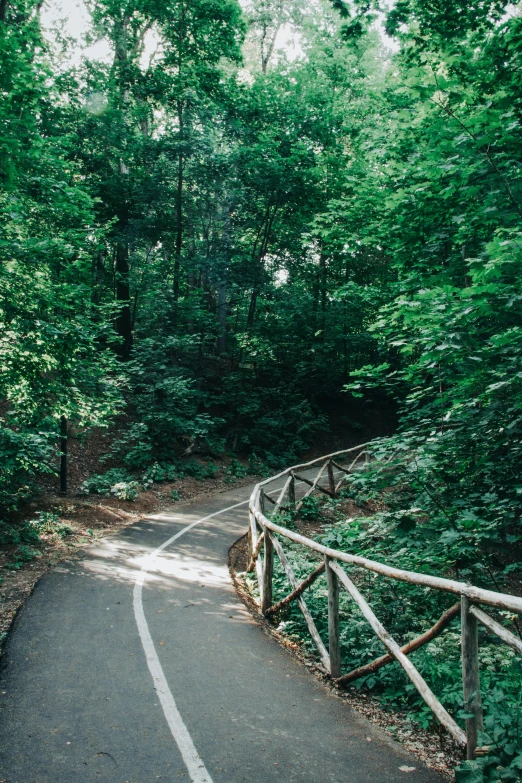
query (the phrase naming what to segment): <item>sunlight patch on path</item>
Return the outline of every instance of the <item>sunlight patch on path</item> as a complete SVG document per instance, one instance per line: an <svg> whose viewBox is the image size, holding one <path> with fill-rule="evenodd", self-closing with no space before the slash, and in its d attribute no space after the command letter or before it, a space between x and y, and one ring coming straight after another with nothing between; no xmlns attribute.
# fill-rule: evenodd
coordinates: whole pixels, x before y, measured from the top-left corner
<svg viewBox="0 0 522 783"><path fill-rule="evenodd" d="M213 783L211 778L197 751L186 726L183 721L171 692L153 642L143 608L143 587L149 571L164 570L158 568L157 559L161 552L194 527L212 518L242 506L247 505L248 501L243 501L213 513L193 522L168 539L146 557L141 570L136 578L133 596L133 605L136 622L151 676L166 719L173 737L177 744L191 779L192 783ZM185 576L177 577L187 579L187 574L196 573L197 568L183 570L178 562L178 567ZM150 519L165 521L173 521L177 518L158 515ZM171 561L168 571L169 575L177 576L170 570L177 565ZM211 569L219 572L224 569ZM199 575L198 579L205 578Z"/></svg>

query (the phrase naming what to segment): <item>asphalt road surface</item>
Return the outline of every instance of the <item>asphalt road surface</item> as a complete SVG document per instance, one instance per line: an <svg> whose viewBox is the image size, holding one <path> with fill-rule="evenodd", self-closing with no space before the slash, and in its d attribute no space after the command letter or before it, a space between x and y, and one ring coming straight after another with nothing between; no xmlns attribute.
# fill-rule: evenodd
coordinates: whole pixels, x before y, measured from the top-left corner
<svg viewBox="0 0 522 783"><path fill-rule="evenodd" d="M206 783L441 783L441 779L327 690L296 659L258 626L234 591L227 567L229 546L246 531L248 487L215 496L204 503L176 507L171 513L146 519L85 550L77 560L65 562L41 579L18 619L7 645L0 681L0 782L16 783L153 783L157 781Z"/></svg>

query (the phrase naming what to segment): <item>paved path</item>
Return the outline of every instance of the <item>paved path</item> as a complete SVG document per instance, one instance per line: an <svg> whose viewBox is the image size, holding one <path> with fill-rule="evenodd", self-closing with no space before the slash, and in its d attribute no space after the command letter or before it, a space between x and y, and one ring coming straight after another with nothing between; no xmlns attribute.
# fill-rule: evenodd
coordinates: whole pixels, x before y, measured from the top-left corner
<svg viewBox="0 0 522 783"><path fill-rule="evenodd" d="M200 504L177 508L168 516L140 522L84 551L80 559L60 565L40 581L17 622L6 651L0 685L0 781L11 783L146 783L183 781L195 783L397 783L440 783L440 779L331 694L299 662L259 628L235 594L227 569L227 549L246 530L246 505L249 489L237 489ZM400 771L401 766L417 768L412 772Z"/></svg>

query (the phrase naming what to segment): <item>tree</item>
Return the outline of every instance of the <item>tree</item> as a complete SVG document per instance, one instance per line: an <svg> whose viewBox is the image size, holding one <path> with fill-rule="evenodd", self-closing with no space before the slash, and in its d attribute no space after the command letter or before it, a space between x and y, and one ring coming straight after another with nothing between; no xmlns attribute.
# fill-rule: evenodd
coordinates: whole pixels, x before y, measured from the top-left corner
<svg viewBox="0 0 522 783"><path fill-rule="evenodd" d="M0 480L0 507L4 515L30 493L31 477L42 471L53 472L60 417L67 415L77 427L104 424L119 406L118 383L112 373L112 353L107 348L108 330L106 310L95 306L89 295L91 263L103 238L103 230L96 220L93 201L87 189L78 184L82 174L69 155L72 139L67 106L52 75L39 23L39 4L11 2L3 8L3 20L0 24L0 52L2 88L9 97L1 104L2 147L9 157L5 160L0 201L0 352L1 356L0 385L1 404L0 443L4 468Z"/></svg>
<svg viewBox="0 0 522 783"><path fill-rule="evenodd" d="M151 209L161 209L165 217L171 208L160 205L148 186L152 165L167 165L168 176L163 176L163 197L168 202L173 197L175 204L172 216L151 241L161 242L168 257L173 256L173 298L175 306L180 298L182 254L184 239L184 174L187 161L197 143L193 129L200 114L220 93L220 61L224 56L233 61L239 59L242 30L240 10L235 0L223 3L209 0L188 3L180 0L165 4L152 2L96 3L93 16L98 34L109 38L114 52L112 67L101 83L92 87L108 93L108 108L102 117L91 120L99 137L100 151L105 157L110 149L109 160L104 160L105 176L99 183L105 211L112 202L111 214L105 213L105 219L115 218L114 248L117 298L120 305L116 326L122 341L122 356L127 359L130 354L133 326L131 294L130 246L133 238L143 233L140 229ZM153 30L158 40L158 56L144 68L141 63L146 35ZM175 185L170 182L172 157L176 160Z"/></svg>
<svg viewBox="0 0 522 783"><path fill-rule="evenodd" d="M271 60L273 56L278 35L285 26L291 26L298 27L302 20L303 0L293 0L289 2L284 0L252 0L247 9L247 17L249 29L248 41L257 49L256 56L256 64L260 67L262 74L266 75Z"/></svg>

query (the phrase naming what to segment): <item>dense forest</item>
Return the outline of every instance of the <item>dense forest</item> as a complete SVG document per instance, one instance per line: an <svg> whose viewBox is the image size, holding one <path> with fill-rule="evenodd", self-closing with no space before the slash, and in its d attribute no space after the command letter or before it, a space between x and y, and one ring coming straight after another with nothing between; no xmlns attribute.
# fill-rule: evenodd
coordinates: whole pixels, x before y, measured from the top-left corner
<svg viewBox="0 0 522 783"><path fill-rule="evenodd" d="M211 460L226 452L248 461L259 471L293 463L326 432L357 430L362 416L383 420L375 454L404 455L393 498L356 541L362 551L417 569L456 573L460 579L509 591L520 577L522 404L522 7L504 0L395 1L357 0L90 0L82 57L70 59L74 43L63 28L45 29L40 0L0 0L0 427L2 535L8 536L10 516L36 491L43 473L56 474L63 418L73 438L112 427L109 458L135 479L154 466L161 473L192 453ZM498 659L510 682L505 694L492 675L487 706L512 705L490 723L502 748L505 780L521 779L520 665ZM498 762L461 772L461 780L499 779ZM360 496L374 497L382 478L371 473L354 488ZM355 546L353 528L329 532L330 543ZM91 57L89 45L102 40L111 56ZM449 683L446 705L457 704L456 688ZM448 683L451 676L441 667L436 676Z"/></svg>

